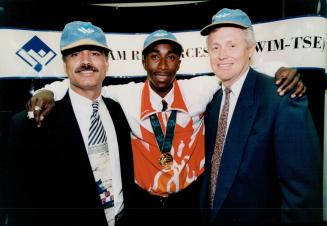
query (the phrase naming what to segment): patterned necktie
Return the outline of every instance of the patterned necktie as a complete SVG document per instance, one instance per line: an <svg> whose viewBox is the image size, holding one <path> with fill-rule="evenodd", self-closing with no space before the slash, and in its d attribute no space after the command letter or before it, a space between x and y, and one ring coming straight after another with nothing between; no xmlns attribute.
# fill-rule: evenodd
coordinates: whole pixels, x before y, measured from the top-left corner
<svg viewBox="0 0 327 226"><path fill-rule="evenodd" d="M230 89L226 87L225 90L225 101L219 119L215 145L211 163L210 185L209 192L210 203L210 207L213 208L213 203L215 195L216 186L219 168L220 167L220 163L223 151L223 147L226 134L227 124L228 115L229 109L229 102L231 90Z"/></svg>
<svg viewBox="0 0 327 226"><path fill-rule="evenodd" d="M104 210L107 220L109 226L113 226L115 221L114 202L113 186L112 175L112 168L110 162L110 156L107 141L107 137L100 116L98 112L99 103L100 102L96 101L92 103L93 111L91 118L91 122L89 132L88 151L88 155L91 165L96 184L99 194Z"/></svg>
<svg viewBox="0 0 327 226"><path fill-rule="evenodd" d="M91 116L91 123L89 131L88 144L88 146L92 146L98 144L105 143L107 140L104 128L102 123L100 119L100 116L98 112L98 107L99 103L100 102L96 101L92 103L93 111L92 115Z"/></svg>

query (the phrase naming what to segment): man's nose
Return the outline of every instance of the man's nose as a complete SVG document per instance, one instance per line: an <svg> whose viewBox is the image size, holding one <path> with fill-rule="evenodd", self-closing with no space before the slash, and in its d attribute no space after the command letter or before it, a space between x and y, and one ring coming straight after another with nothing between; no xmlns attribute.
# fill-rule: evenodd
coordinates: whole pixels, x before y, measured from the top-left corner
<svg viewBox="0 0 327 226"><path fill-rule="evenodd" d="M82 63L86 63L86 64L92 61L91 60L91 59L89 51L85 50L86 51L82 51L81 55L81 59Z"/></svg>
<svg viewBox="0 0 327 226"><path fill-rule="evenodd" d="M223 59L227 57L227 53L225 49L223 48L221 48L218 53L218 55L219 59Z"/></svg>
<svg viewBox="0 0 327 226"><path fill-rule="evenodd" d="M158 67L159 65L159 68L164 69L168 67L167 60L167 59L163 57L164 58L160 58L159 63Z"/></svg>

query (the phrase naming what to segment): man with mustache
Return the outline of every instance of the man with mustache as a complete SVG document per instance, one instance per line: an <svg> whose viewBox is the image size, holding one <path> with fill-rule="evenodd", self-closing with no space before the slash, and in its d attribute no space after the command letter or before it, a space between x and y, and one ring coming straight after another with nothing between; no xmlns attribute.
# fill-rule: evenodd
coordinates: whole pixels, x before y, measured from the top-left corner
<svg viewBox="0 0 327 226"><path fill-rule="evenodd" d="M143 57L142 64L148 75L145 83L130 83L126 85L108 86L103 89L103 96L109 96L118 102L122 107L131 128L132 148L133 152L135 180L139 188L137 199L140 210L138 219L142 219L142 225L197 225L197 217L194 211L198 206L199 179L204 170L204 136L203 115L207 104L219 87L218 80L213 76L207 76L199 77L188 80L176 80L176 74L179 68L181 60L182 47L173 34L164 30L157 30L149 35L144 42L142 53ZM32 98L31 107L42 103L42 91ZM61 99L61 92L55 88L56 99ZM66 83L61 84L55 83L60 86Z"/></svg>
<svg viewBox="0 0 327 226"><path fill-rule="evenodd" d="M124 209L132 207L132 190L135 185L133 177L133 167L130 137L130 129L120 105L108 98L102 98L101 93L102 84L108 69L108 54L110 50L107 44L106 37L101 29L88 22L74 21L66 25L62 33L60 47L66 72L69 78L69 88L62 100L56 102L56 107L42 128L36 128L34 123L27 119L25 111L13 116L9 133L8 150L7 191L9 214L8 221L9 225L81 225L114 226L124 225Z"/></svg>

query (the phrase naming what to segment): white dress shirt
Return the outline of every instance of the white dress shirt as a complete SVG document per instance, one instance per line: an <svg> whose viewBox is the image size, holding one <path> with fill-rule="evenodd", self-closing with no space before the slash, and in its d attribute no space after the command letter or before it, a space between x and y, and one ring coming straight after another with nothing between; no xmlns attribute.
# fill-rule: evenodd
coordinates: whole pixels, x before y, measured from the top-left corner
<svg viewBox="0 0 327 226"><path fill-rule="evenodd" d="M121 177L120 162L118 144L115 130L114 125L108 110L101 96L96 99L99 101L99 114L104 127L105 131L107 135L107 140L110 156L110 162L112 174L114 197L114 201L115 215L121 212L124 207L123 202L122 184ZM75 92L71 89L69 89L69 93L75 115L83 137L84 144L87 151L88 147L88 137L90 122L91 115L93 111L92 104L91 100L80 95Z"/></svg>
<svg viewBox="0 0 327 226"><path fill-rule="evenodd" d="M230 96L229 109L227 123L226 133L225 137L227 135L229 127L236 105L238 99L243 85L247 75L249 68L248 68L244 74L230 87L229 87L231 91ZM224 104L225 100L225 92L224 92L226 87L222 83L223 95L223 96L220 108L220 115Z"/></svg>

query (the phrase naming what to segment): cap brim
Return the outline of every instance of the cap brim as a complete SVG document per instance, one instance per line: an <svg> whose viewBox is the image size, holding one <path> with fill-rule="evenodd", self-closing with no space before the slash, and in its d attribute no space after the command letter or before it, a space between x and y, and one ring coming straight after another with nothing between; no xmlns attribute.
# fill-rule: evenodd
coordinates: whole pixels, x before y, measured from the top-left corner
<svg viewBox="0 0 327 226"><path fill-rule="evenodd" d="M240 23L238 23L231 21L224 21L222 22L218 22L210 24L203 28L200 32L201 35L204 36L208 35L213 29L220 27L224 27L224 26L228 27L229 26L243 28L248 28L250 27Z"/></svg>
<svg viewBox="0 0 327 226"><path fill-rule="evenodd" d="M61 49L61 53L62 52L66 50L81 46L89 45L90 46L95 46L103 48L109 51L111 51L111 49L110 49L106 46L92 40L88 39L81 39L83 40L79 40L66 46Z"/></svg>
<svg viewBox="0 0 327 226"><path fill-rule="evenodd" d="M161 38L163 39L158 39L153 41L149 43L145 46L144 47L142 51L142 53L150 46L158 42L167 41L173 42L174 43L180 47L183 52L183 48L182 46L179 42L175 42L177 41L172 39L166 38Z"/></svg>

